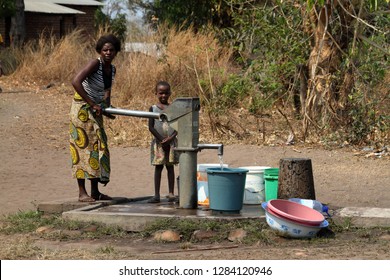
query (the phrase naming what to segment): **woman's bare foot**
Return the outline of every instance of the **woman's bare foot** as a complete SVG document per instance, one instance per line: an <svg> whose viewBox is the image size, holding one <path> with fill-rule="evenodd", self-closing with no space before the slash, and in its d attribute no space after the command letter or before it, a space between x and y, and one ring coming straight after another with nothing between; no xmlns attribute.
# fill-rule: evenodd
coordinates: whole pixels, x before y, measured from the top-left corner
<svg viewBox="0 0 390 280"><path fill-rule="evenodd" d="M80 196L79 198L79 202L95 202L95 199L89 196Z"/></svg>

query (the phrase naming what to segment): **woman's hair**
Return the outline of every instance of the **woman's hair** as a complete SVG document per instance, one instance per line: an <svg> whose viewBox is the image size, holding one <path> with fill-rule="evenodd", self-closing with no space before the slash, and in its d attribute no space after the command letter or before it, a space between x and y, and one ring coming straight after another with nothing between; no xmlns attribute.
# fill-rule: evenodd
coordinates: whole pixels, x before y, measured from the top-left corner
<svg viewBox="0 0 390 280"><path fill-rule="evenodd" d="M121 44L120 40L114 35L112 34L108 34L100 37L97 42L95 48L98 53L100 53L105 43L111 43L114 47L117 52L119 52L121 49Z"/></svg>

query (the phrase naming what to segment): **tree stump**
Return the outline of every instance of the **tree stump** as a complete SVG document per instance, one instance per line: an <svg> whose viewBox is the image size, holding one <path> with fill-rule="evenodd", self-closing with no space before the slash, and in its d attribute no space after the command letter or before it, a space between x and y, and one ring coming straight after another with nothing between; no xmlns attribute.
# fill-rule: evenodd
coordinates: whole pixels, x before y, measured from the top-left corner
<svg viewBox="0 0 390 280"><path fill-rule="evenodd" d="M301 158L286 158L280 160L279 174L278 181L278 198L283 199L287 199L295 197L300 198L307 199L311 199L315 200L315 193L313 176L311 159Z"/></svg>

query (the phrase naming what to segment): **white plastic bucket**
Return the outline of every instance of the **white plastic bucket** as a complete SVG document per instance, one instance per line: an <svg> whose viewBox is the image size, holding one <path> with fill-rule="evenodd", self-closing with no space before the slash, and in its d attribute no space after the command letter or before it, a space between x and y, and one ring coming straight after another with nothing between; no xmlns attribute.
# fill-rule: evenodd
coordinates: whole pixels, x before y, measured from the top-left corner
<svg viewBox="0 0 390 280"><path fill-rule="evenodd" d="M198 205L203 206L209 206L209 199L208 182L206 169L209 168L216 168L221 167L221 164L198 164L197 167L197 189L198 201ZM223 168L228 168L228 164L223 164Z"/></svg>
<svg viewBox="0 0 390 280"><path fill-rule="evenodd" d="M272 167L264 166L245 166L238 168L248 169L249 171L246 176L246 180L244 193L243 204L260 204L265 201L265 191L264 170Z"/></svg>

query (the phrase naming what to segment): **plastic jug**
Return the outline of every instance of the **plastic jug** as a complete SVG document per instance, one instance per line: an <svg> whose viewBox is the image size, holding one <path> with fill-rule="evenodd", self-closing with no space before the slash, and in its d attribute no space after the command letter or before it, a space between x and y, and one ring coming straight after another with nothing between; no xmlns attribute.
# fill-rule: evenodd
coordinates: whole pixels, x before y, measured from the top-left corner
<svg viewBox="0 0 390 280"><path fill-rule="evenodd" d="M297 198L290 198L289 200L309 207L316 210L321 213L326 213L330 218L330 214L328 213L329 209L328 206L324 205L320 202L316 200L305 199Z"/></svg>

